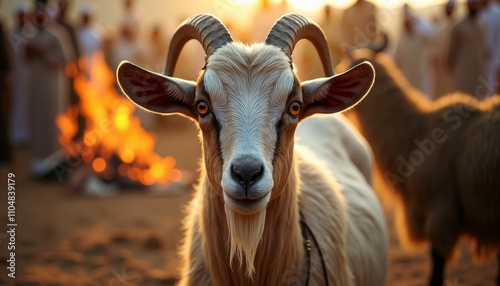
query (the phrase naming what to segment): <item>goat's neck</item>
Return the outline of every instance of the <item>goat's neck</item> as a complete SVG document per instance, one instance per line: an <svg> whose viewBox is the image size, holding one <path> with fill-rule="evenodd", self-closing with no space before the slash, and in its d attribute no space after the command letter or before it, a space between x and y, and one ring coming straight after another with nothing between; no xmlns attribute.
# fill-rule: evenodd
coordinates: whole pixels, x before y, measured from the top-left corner
<svg viewBox="0 0 500 286"><path fill-rule="evenodd" d="M229 264L229 236L223 202L210 186L207 179L204 183L203 214L200 218L202 231L205 233L203 245L206 266L212 277L214 285L275 285L286 284L286 280L297 279L297 274L305 271L305 254L299 221L298 198L299 175L297 166L294 162L287 184L279 196L270 202L266 211L265 229L257 251L255 262L256 273L253 277L253 281L245 276L245 269L240 269L238 259L234 257L232 269Z"/></svg>

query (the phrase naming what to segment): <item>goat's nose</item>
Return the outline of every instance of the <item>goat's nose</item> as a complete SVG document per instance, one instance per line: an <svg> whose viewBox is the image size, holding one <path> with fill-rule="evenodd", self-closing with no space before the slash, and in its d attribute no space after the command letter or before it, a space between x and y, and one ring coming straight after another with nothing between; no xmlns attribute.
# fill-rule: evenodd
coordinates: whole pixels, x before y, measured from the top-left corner
<svg viewBox="0 0 500 286"><path fill-rule="evenodd" d="M246 189L249 188L261 178L264 170L263 165L259 160L253 157L247 156L237 158L231 166L231 175L233 179Z"/></svg>

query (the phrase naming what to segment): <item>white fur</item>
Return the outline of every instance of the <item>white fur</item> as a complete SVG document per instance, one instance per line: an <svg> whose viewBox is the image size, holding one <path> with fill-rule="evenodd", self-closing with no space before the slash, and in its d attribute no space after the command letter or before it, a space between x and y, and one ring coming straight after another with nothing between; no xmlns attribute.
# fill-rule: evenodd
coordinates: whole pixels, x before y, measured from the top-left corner
<svg viewBox="0 0 500 286"><path fill-rule="evenodd" d="M282 162L272 162L278 136L276 126L279 120L284 120L286 126L293 126L297 120L287 115L289 96L294 84L294 72L286 55L276 47L262 44L247 46L240 43L231 43L222 47L208 59L207 68L202 78L211 103L212 117L199 119L204 138L215 144L213 138L208 135L214 130L210 126L215 118L220 128L220 146L204 144L205 165L195 198L188 209L189 215L185 223L186 235L181 252L184 259L180 285L299 285L305 282L306 268L306 256L299 221L299 211L303 213L319 244L312 247L311 285L322 285L324 281L318 250L324 254L330 285L384 285L387 271L387 232L381 207L370 185L371 155L366 144L340 116L321 116L304 120L297 129L297 135L302 138L278 157ZM226 192L231 192L236 184L230 176L230 165L240 154L250 154L264 162L264 177L256 184L259 189L270 191L262 209L250 216L240 214L234 209L238 204L231 201ZM220 149L221 163L220 183L217 176L219 165L214 164L216 149ZM220 185L221 197L215 194ZM198 93L197 97L202 99L206 96ZM292 137L283 139L289 143Z"/></svg>
<svg viewBox="0 0 500 286"><path fill-rule="evenodd" d="M320 80L311 86L309 82L299 83L289 59L278 47L262 44L246 45L239 43L227 43L208 58L205 72L201 75L197 83L162 77L126 63L121 65L118 71L121 86L136 103L144 105L155 112L166 113L180 112L198 122L201 132L203 151L203 162L200 181L195 196L187 210L188 214L185 223L185 236L181 250L183 261L180 285L302 285L306 279L306 251L302 234L299 213L303 213L310 228L318 243L312 245L310 285L322 285L326 274L331 285L384 285L387 268L387 244L386 229L380 205L370 185L371 156L366 145L341 116L320 116L299 122L308 116L318 112L333 112L351 106L367 93L373 81L371 70L364 66L367 77L354 73L365 92L352 93L348 87L343 95L343 83L353 83L353 77L343 76ZM288 107L295 101L303 103L305 111L297 116ZM195 106L204 101L210 110L198 115ZM338 96L344 105L324 100L327 96ZM320 250L324 255L327 274L323 272L319 257ZM326 88L320 82L329 87L334 83L339 85L335 92L326 93ZM172 85L181 90L174 95L168 93ZM246 169L244 175L236 168ZM296 142L294 134L302 139ZM317 88L324 90L317 94Z"/></svg>
<svg viewBox="0 0 500 286"><path fill-rule="evenodd" d="M378 200L370 184L370 179L362 171L368 166L371 170L372 155L368 145L351 124L341 115L317 115L306 120L300 124L296 133L299 146L306 146L311 157L320 162L319 167L324 164L329 175L337 181L342 199L346 210L347 231L346 236L346 248L350 269L354 277L354 285L384 285L388 266L388 237L383 212ZM324 224L328 218L323 216L326 212L314 212L318 217L309 219L311 224ZM364 166L358 166L353 162L364 162ZM323 205L313 207L325 208L324 203ZM307 194L307 186L303 191Z"/></svg>

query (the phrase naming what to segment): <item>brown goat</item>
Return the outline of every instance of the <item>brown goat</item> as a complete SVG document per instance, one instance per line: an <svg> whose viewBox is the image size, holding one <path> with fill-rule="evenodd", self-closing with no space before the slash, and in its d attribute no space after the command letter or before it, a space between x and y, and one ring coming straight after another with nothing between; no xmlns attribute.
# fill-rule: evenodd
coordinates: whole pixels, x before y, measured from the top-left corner
<svg viewBox="0 0 500 286"><path fill-rule="evenodd" d="M382 54L373 55L372 63L376 71L376 82L368 97L354 109L354 116L363 134L372 146L378 169L398 200L396 217L399 235L403 241L413 245L428 241L432 243L433 272L430 281L430 285L442 285L446 260L451 258L457 242L461 236L468 236L474 244L476 258L482 258L500 250L500 95L480 102L469 95L457 93L446 96L432 102L409 84L390 58ZM354 65L360 60L354 60ZM497 282L500 285L500 275Z"/></svg>

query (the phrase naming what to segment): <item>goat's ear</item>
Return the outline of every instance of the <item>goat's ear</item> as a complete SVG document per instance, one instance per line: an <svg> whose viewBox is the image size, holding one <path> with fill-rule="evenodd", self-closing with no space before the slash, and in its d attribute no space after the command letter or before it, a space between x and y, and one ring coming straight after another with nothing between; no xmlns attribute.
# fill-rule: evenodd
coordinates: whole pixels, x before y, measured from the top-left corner
<svg viewBox="0 0 500 286"><path fill-rule="evenodd" d="M323 78L302 82L302 89L303 99L305 107L299 119L302 119L317 113L333 113L342 111L354 106L363 99L370 90L374 82L375 72L372 66L369 62L363 62L343 73L327 78Z"/></svg>
<svg viewBox="0 0 500 286"><path fill-rule="evenodd" d="M127 96L132 101L137 105L149 111L163 115L177 113L191 118L197 120L198 116L194 106L196 83L194 82L166 76L149 71L124 60L119 66L117 70L117 80L122 90Z"/></svg>

